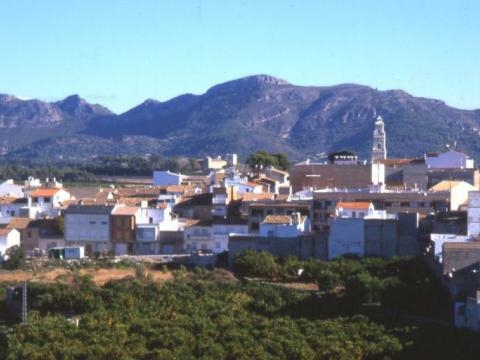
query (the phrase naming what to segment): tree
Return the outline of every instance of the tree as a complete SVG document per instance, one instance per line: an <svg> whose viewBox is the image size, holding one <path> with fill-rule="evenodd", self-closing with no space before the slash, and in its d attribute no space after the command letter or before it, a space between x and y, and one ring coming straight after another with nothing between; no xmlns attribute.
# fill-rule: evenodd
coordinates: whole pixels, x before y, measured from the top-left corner
<svg viewBox="0 0 480 360"><path fill-rule="evenodd" d="M272 254L265 251L258 252L253 250L247 250L235 258L234 268L240 275L245 276L253 276L273 278L277 275L278 271L278 267L276 263L275 258Z"/></svg>
<svg viewBox="0 0 480 360"><path fill-rule="evenodd" d="M285 170L288 168L289 162L288 155L281 153L269 153L263 150L259 150L252 154L247 158L247 164L253 169L263 167L273 166L280 169Z"/></svg>
<svg viewBox="0 0 480 360"><path fill-rule="evenodd" d="M2 267L6 269L11 270L17 269L23 266L25 262L25 257L23 251L19 246L16 245L11 247L6 250L6 260L2 263Z"/></svg>

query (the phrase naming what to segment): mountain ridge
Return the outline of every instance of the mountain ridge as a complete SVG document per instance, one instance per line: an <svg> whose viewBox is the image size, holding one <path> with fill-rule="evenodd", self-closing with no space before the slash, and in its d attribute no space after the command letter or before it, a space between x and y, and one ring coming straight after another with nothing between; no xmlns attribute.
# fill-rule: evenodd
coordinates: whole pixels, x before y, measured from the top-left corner
<svg viewBox="0 0 480 360"><path fill-rule="evenodd" d="M476 157L480 156L480 110L462 110L447 105L441 100L413 96L401 89L378 90L369 86L349 83L329 86L299 86L269 75L260 74L229 81L212 86L202 94L183 94L166 101L150 99L118 115L100 105L90 104L75 94L55 103L31 103L27 110L2 104L22 101L0 96L0 142L7 136L18 136L17 146L11 149L12 156L28 156L40 146L45 157L61 153L74 153L84 158L105 153L107 143L121 153L140 155L145 152L168 156L196 156L215 155L234 152L244 156L261 149L273 152L286 152L294 160L309 158L316 159L321 154L335 150L348 149L356 151L362 159L370 159L374 120L379 115L384 117L389 157L421 156L427 151L442 151L446 145L456 143L458 148ZM21 138L22 131L49 126L53 133ZM6 127L1 124L15 124L14 120L8 121L9 116L18 121L18 135L13 134L14 126ZM44 121L35 122L35 110ZM68 137L76 138L69 142Z"/></svg>

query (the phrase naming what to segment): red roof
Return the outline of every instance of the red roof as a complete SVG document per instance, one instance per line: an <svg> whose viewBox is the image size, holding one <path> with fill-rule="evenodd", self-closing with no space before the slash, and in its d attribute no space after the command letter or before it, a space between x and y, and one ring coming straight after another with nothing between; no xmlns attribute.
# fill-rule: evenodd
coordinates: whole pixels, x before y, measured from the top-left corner
<svg viewBox="0 0 480 360"><path fill-rule="evenodd" d="M31 197L51 197L58 193L61 190L57 188L39 188L39 189L32 191L30 194Z"/></svg>
<svg viewBox="0 0 480 360"><path fill-rule="evenodd" d="M338 208L349 209L368 209L371 205L371 203L369 202L338 202L336 206L337 210Z"/></svg>

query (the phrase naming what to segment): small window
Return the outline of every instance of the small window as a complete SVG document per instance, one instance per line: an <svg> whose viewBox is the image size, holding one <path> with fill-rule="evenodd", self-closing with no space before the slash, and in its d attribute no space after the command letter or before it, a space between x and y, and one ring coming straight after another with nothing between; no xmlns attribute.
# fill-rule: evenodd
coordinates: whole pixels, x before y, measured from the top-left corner
<svg viewBox="0 0 480 360"><path fill-rule="evenodd" d="M91 225L96 224L96 221L89 221L89 225L90 223Z"/></svg>

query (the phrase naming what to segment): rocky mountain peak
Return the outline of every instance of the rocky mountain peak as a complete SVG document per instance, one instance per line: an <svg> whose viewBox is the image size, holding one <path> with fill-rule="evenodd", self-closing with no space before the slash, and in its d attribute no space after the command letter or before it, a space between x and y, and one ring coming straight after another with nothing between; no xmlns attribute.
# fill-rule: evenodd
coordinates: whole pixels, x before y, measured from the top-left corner
<svg viewBox="0 0 480 360"><path fill-rule="evenodd" d="M207 94L235 93L240 93L247 92L263 88L278 86L290 85L290 83L282 79L276 78L276 77L264 74L259 74L245 77L216 85L210 88L207 92Z"/></svg>

